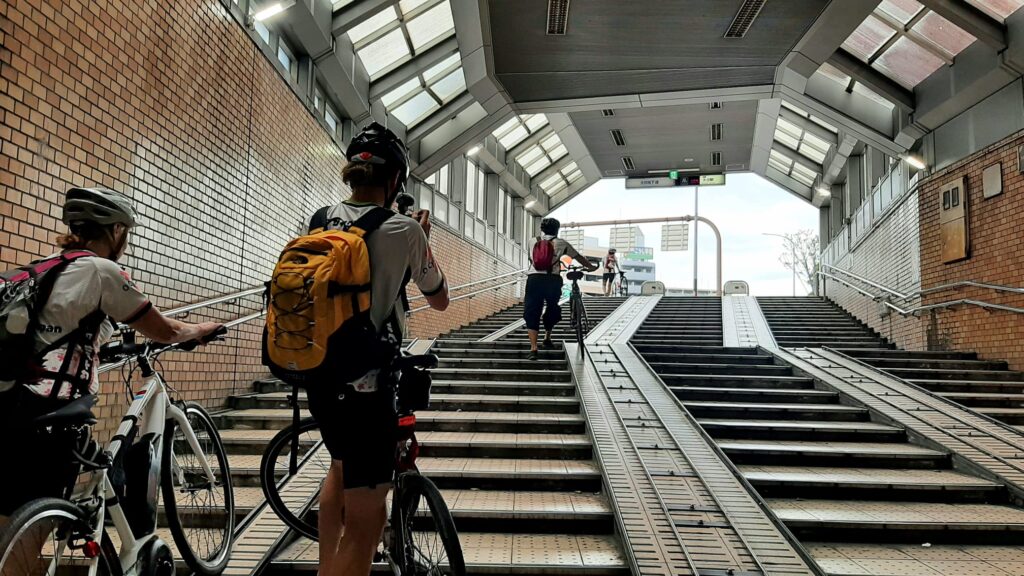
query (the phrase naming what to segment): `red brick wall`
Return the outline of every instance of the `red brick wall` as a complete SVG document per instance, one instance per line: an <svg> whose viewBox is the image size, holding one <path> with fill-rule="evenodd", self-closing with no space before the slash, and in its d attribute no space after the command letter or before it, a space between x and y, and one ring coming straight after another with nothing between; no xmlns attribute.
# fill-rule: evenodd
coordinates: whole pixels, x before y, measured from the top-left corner
<svg viewBox="0 0 1024 576"><path fill-rule="evenodd" d="M920 211L922 288L927 288L964 280L1021 287L1024 274L1024 226L1024 178L1017 160L1017 148L1024 144L1024 131L930 176L921 186ZM984 358L1008 360L1014 369L1024 369L1024 316L1008 312L990 312L974 306L936 311L921 318L931 349L975 350ZM968 259L950 264L943 264L940 257L939 212L938 192L942 185L962 176L966 177L970 233L970 255ZM925 305L962 298L967 298L1024 308L1024 295L1007 295L989 290L969 289L928 295L924 299ZM984 200L982 192L982 170L998 161L1002 164L1003 194Z"/></svg>
<svg viewBox="0 0 1024 576"><path fill-rule="evenodd" d="M281 245L298 231L313 209L341 198L340 151L242 29L217 3L188 0L165 2L58 0L7 0L0 5L0 261L5 269L52 252L54 237L64 229L59 220L64 191L71 186L100 185L124 192L135 200L145 220L124 263L159 307L168 308L263 282ZM165 356L166 375L183 396L217 408L231 392L248 389L253 378L266 374L258 362L259 323L238 330L228 341L196 353ZM435 252L455 283L498 266L488 261L483 252L440 230L434 240ZM455 306L452 316L422 315L413 324L423 334L441 331L486 313L505 302L492 296ZM111 375L100 409L107 430L125 409ZM190 320L235 318L259 305L255 298L246 303L225 305Z"/></svg>

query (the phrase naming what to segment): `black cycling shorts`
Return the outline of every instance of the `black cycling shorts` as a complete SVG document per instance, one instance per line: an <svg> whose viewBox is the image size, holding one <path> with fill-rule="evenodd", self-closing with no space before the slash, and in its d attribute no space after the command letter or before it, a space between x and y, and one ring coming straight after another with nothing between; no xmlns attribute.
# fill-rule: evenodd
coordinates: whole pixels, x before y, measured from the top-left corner
<svg viewBox="0 0 1024 576"><path fill-rule="evenodd" d="M607 282L610 281L614 281L617 274L614 272L607 272L603 274L603 281Z"/></svg>
<svg viewBox="0 0 1024 576"><path fill-rule="evenodd" d="M393 479L397 437L397 417L394 394L390 391L358 392L346 385L331 391L320 389L307 389L310 412L320 426L322 438L333 460L343 462L344 489L370 487L391 483Z"/></svg>

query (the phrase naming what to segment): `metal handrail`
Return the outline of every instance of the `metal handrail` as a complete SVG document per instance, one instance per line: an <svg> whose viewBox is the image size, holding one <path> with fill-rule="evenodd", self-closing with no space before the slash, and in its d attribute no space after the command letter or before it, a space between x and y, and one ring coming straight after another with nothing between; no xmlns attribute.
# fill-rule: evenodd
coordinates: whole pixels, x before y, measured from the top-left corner
<svg viewBox="0 0 1024 576"><path fill-rule="evenodd" d="M469 298L490 291L517 284L521 280L517 279L512 281L480 289L464 294L451 298L448 302L454 302L462 299ZM412 314L432 308L428 305L427 305L410 310L407 314Z"/></svg>
<svg viewBox="0 0 1024 576"><path fill-rule="evenodd" d="M203 308L243 298L249 296L263 293L266 288L263 284L240 291L219 296L208 300L186 305L162 312L166 316L176 316L188 313Z"/></svg>
<svg viewBox="0 0 1024 576"><path fill-rule="evenodd" d="M971 305L980 307L984 309L1005 311L1024 315L1024 308L1020 308L971 299L958 299L906 309L899 307L883 297L875 295L835 275L819 270L817 275L830 278L883 305L903 316L917 316L920 312L949 308L964 305Z"/></svg>
<svg viewBox="0 0 1024 576"><path fill-rule="evenodd" d="M832 265L822 263L821 266L843 274L863 283L888 293L901 300L907 300L930 294L967 287L973 287L1015 294L1024 294L1024 287L1017 287L971 281L961 281L940 285L906 294L902 293L856 274Z"/></svg>
<svg viewBox="0 0 1024 576"><path fill-rule="evenodd" d="M484 283L508 277L526 274L529 271L524 269L502 274L456 286L448 288L451 291L462 289ZM409 298L409 302L416 300L426 298L422 295L419 295Z"/></svg>

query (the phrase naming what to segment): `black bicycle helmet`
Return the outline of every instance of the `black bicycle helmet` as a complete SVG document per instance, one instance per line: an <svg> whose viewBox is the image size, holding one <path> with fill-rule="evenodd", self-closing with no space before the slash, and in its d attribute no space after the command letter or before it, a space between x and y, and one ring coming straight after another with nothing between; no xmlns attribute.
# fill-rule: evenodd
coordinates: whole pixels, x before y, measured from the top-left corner
<svg viewBox="0 0 1024 576"><path fill-rule="evenodd" d="M139 223L138 214L127 196L115 191L101 188L71 188L67 193L63 211L62 220L65 224L71 224L77 222L93 222L105 226L116 224L122 224L129 228L136 227Z"/></svg>
<svg viewBox="0 0 1024 576"><path fill-rule="evenodd" d="M399 174L397 193L403 192L409 173L409 160L408 151L403 141L388 129L377 122L374 122L364 128L351 141L347 150L347 158L349 162L359 163L360 162L393 167Z"/></svg>
<svg viewBox="0 0 1024 576"><path fill-rule="evenodd" d="M560 227L560 222L556 219L551 217L542 219L540 226L541 232L544 234L551 235L553 236L558 234Z"/></svg>

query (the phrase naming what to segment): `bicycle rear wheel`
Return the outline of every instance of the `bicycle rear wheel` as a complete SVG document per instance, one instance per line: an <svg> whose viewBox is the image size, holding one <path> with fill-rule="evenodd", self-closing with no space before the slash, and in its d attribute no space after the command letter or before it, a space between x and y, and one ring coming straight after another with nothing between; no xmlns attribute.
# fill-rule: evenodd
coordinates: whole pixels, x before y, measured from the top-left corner
<svg viewBox="0 0 1024 576"><path fill-rule="evenodd" d="M215 576L223 571L229 559L235 522L233 491L226 452L213 420L199 404L188 403L182 408L198 442L199 452L194 449L176 420L169 419L165 428L162 465L162 492L167 522L181 557L193 571L208 576ZM209 464L216 476L212 484L202 465L203 459Z"/></svg>
<svg viewBox="0 0 1024 576"><path fill-rule="evenodd" d="M67 501L53 498L42 498L30 502L18 509L0 534L0 576L69 576L87 571L92 564L96 562L100 576L121 576L121 569L116 551L105 533L98 548L90 543L92 531L79 508Z"/></svg>
<svg viewBox="0 0 1024 576"><path fill-rule="evenodd" d="M466 571L463 553L452 516L439 490L429 479L416 473L405 473L399 479L400 494L399 499L402 510L403 524L400 535L404 543L404 556L401 560L403 576L464 576Z"/></svg>
<svg viewBox="0 0 1024 576"><path fill-rule="evenodd" d="M301 535L314 540L318 540L318 527L316 519L310 512L318 501L321 486L330 468L331 458L326 449L322 448L319 424L312 418L301 419L297 428L293 424L279 432L270 442L261 460L260 483L268 503L282 521Z"/></svg>
<svg viewBox="0 0 1024 576"><path fill-rule="evenodd" d="M582 308L581 297L575 293L571 298L571 323L575 333L577 344L583 347L584 339L584 332L583 327L584 323L584 319L582 315Z"/></svg>

